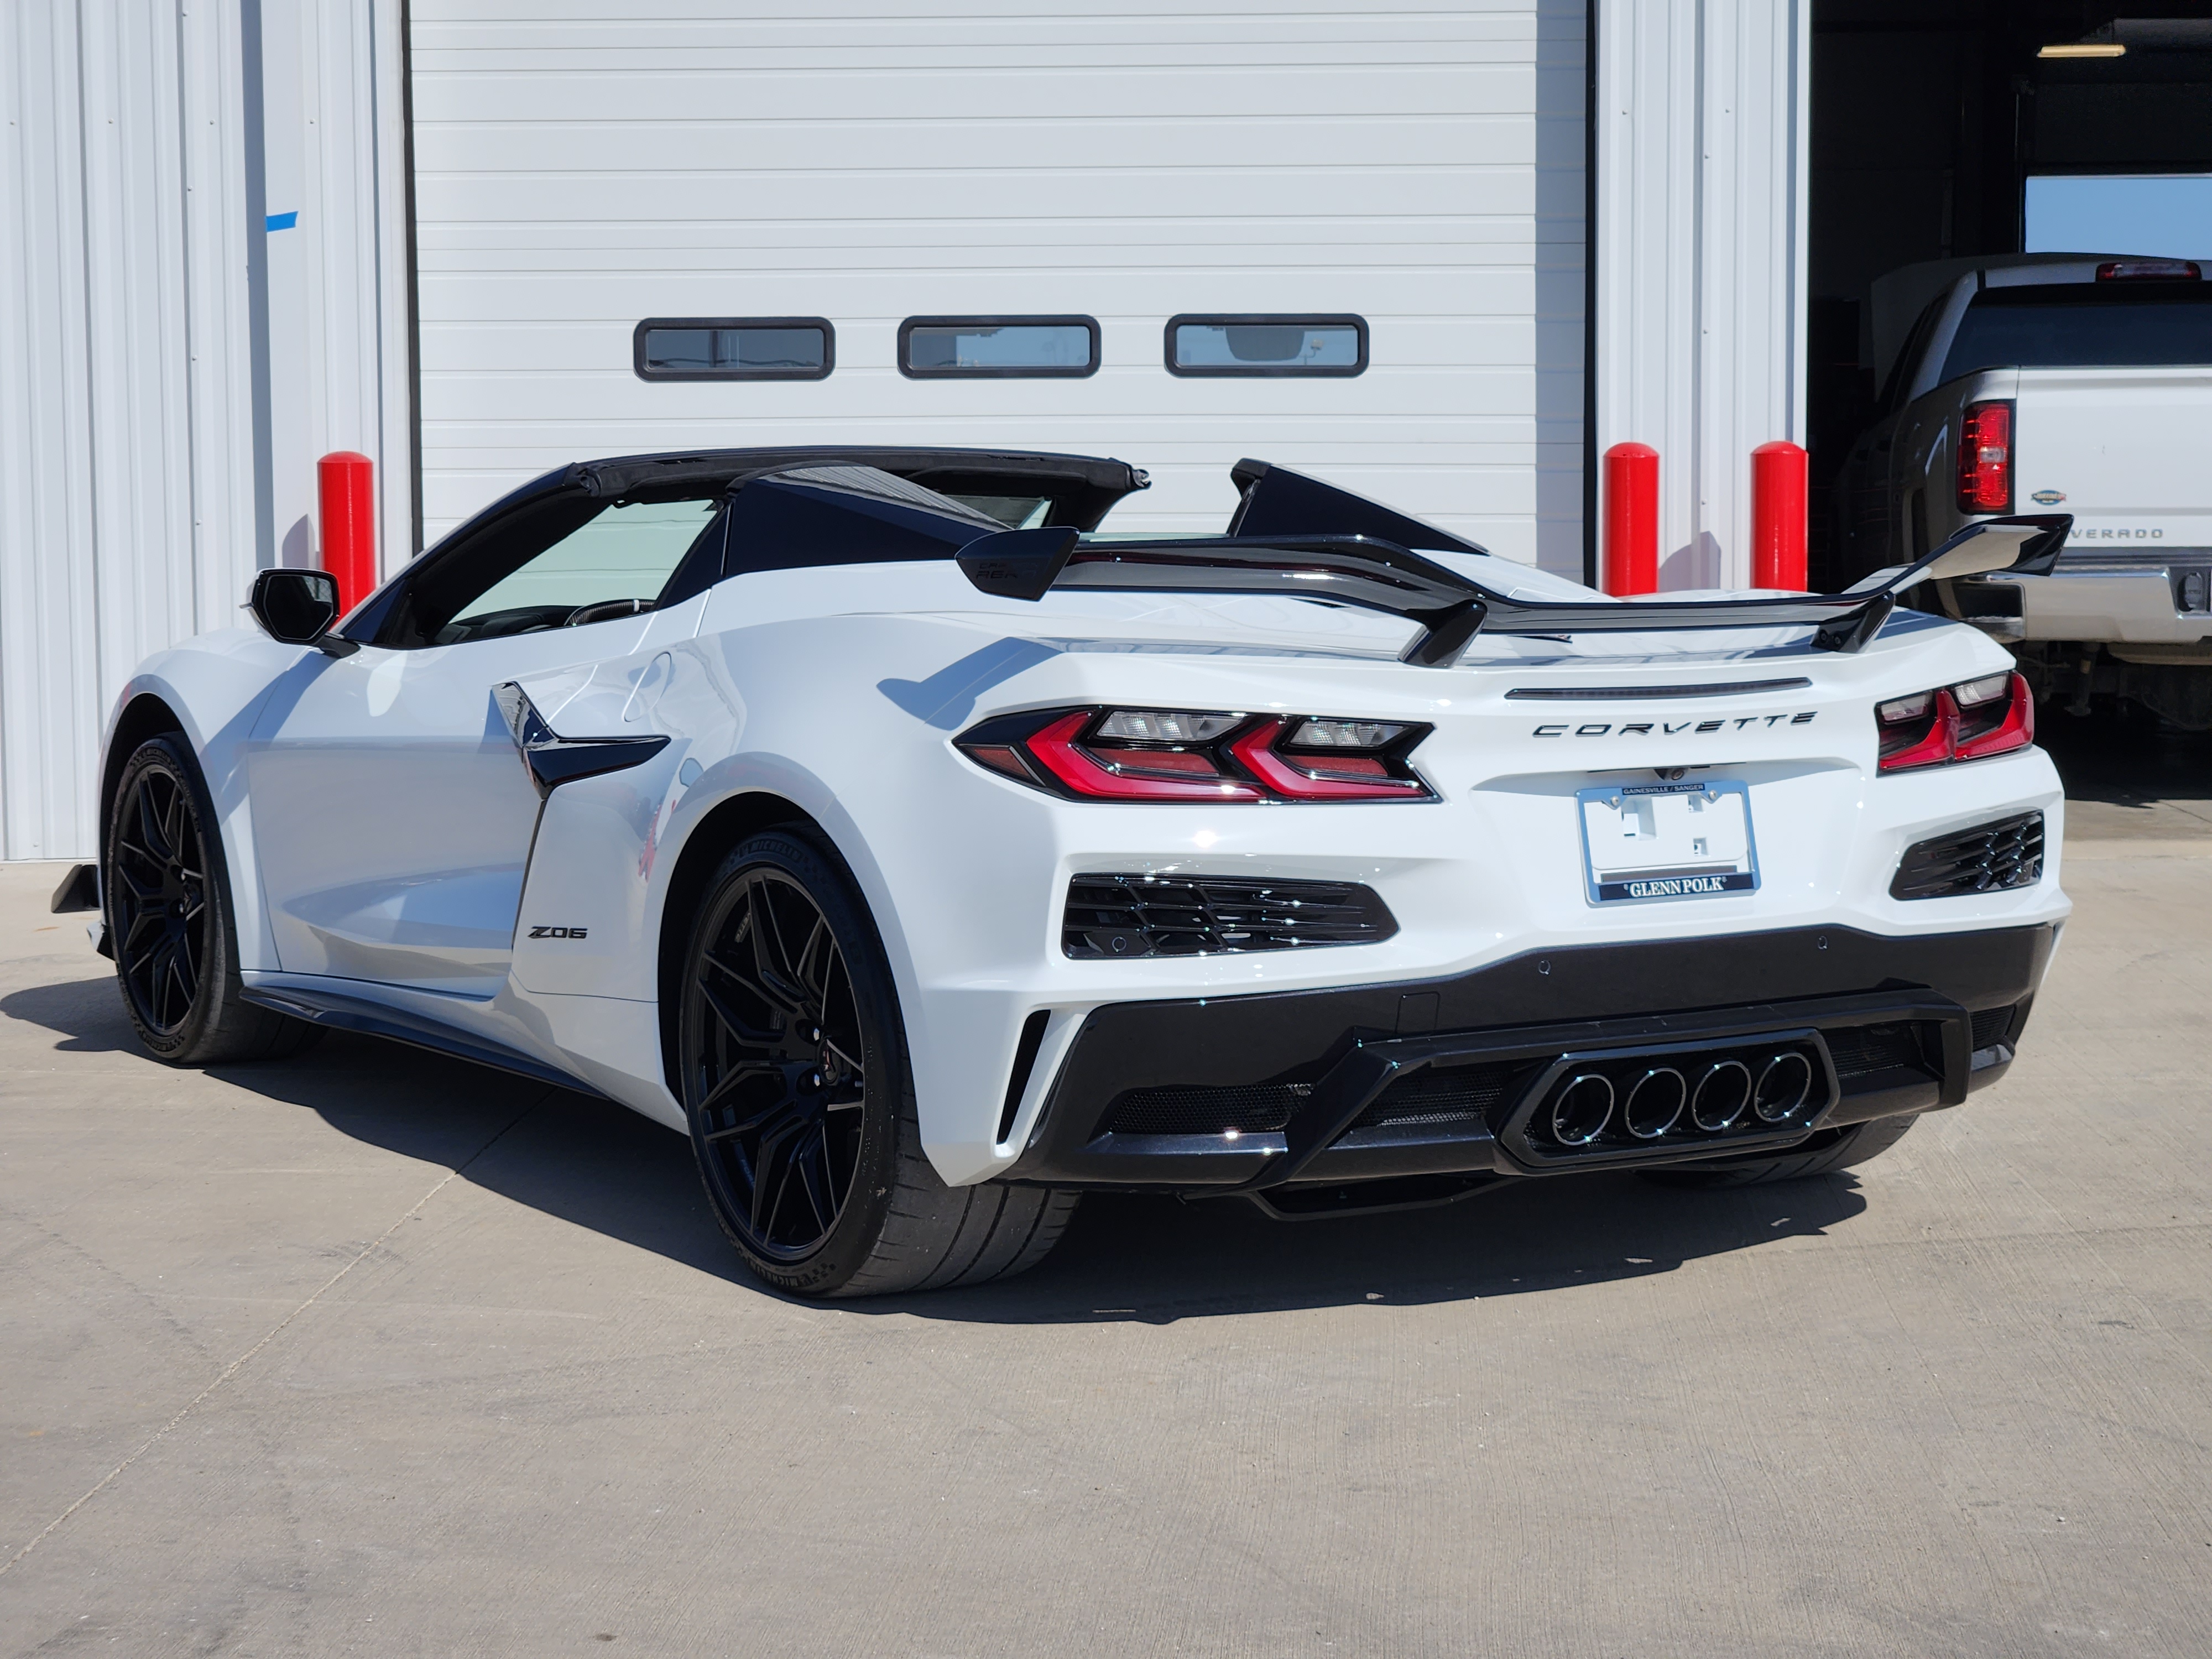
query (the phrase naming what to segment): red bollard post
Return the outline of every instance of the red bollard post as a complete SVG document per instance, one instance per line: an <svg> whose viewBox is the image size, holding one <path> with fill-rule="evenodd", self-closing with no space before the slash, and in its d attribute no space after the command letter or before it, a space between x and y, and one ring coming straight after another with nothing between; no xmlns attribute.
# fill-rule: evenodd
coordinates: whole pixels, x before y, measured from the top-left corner
<svg viewBox="0 0 2212 1659"><path fill-rule="evenodd" d="M1792 442L1778 440L1758 446L1752 453L1752 586L1803 592L1808 582L1808 451Z"/></svg>
<svg viewBox="0 0 2212 1659"><path fill-rule="evenodd" d="M1611 447L1604 454L1604 492L1601 587L1609 595L1623 597L1656 592L1658 584L1659 457L1655 448L1626 441Z"/></svg>
<svg viewBox="0 0 2212 1659"><path fill-rule="evenodd" d="M377 579L376 540L372 460L356 452L337 452L323 456L318 464L319 507L323 568L337 579L340 613L349 612L375 588Z"/></svg>

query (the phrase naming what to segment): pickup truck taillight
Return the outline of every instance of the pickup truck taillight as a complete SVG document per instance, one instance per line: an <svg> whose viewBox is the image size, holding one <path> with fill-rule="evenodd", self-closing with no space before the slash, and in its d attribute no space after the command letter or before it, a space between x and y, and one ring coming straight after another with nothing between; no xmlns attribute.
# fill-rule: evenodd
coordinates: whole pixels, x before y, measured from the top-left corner
<svg viewBox="0 0 2212 1659"><path fill-rule="evenodd" d="M1964 410L1957 452L1958 483L1957 503L1960 511L1972 513L2003 513L2011 510L2012 500L2014 403L2007 400L1971 404Z"/></svg>
<svg viewBox="0 0 2212 1659"><path fill-rule="evenodd" d="M2095 275L2096 281L2131 280L2163 281L2177 280L2201 281L2201 269L2196 262L2175 259L2137 258L2104 262L2097 266Z"/></svg>
<svg viewBox="0 0 2212 1659"><path fill-rule="evenodd" d="M1885 773L1986 757L2027 747L2033 739L2033 702L2027 680L2017 672L1999 672L1971 681L1883 702L1876 707L1879 742L1878 770Z"/></svg>

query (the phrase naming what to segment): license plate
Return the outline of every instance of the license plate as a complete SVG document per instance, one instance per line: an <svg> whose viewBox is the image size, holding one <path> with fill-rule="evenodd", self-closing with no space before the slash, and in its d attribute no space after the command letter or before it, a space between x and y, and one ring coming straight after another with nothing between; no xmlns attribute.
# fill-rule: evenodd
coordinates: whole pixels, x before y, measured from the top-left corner
<svg viewBox="0 0 2212 1659"><path fill-rule="evenodd" d="M1747 784L1740 781L1713 780L1692 782L1605 786L1578 790L1589 901L1594 904L1699 897L1757 890L1759 878Z"/></svg>

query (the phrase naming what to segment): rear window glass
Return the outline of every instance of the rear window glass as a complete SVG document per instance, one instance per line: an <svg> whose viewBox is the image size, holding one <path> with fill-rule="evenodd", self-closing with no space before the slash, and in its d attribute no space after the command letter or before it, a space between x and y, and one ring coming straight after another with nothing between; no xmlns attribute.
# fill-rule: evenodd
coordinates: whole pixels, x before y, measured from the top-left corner
<svg viewBox="0 0 2212 1659"><path fill-rule="evenodd" d="M1986 368L2063 368L2212 364L2212 284L2202 283L2104 283L2040 285L1986 289L1974 298L1963 317L1943 365L1942 382Z"/></svg>
<svg viewBox="0 0 2212 1659"><path fill-rule="evenodd" d="M834 329L825 319L770 318L767 319L649 319L639 325L634 333L634 368L641 379L670 380L812 379L826 378L834 366Z"/></svg>
<svg viewBox="0 0 2212 1659"><path fill-rule="evenodd" d="M1224 316L1182 315L1170 319L1166 329L1166 366L1172 374L1194 376L1357 375L1368 365L1367 326L1363 318L1347 315L1250 314Z"/></svg>
<svg viewBox="0 0 2212 1659"><path fill-rule="evenodd" d="M1089 376L1099 368L1099 329L1090 317L1033 317L912 318L900 325L897 357L902 372L912 378L1048 378Z"/></svg>

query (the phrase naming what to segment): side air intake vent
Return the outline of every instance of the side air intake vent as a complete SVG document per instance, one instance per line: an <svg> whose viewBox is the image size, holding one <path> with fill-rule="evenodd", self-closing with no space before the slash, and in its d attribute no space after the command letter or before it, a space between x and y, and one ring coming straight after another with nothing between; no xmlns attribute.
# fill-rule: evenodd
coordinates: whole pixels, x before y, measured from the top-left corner
<svg viewBox="0 0 2212 1659"><path fill-rule="evenodd" d="M2044 818L2039 811L2009 817L1914 844L1905 853L1889 890L1893 899L1913 900L1969 895L2027 886L2040 879L2044 849Z"/></svg>
<svg viewBox="0 0 2212 1659"><path fill-rule="evenodd" d="M1283 1129L1311 1091L1311 1084L1295 1083L1251 1085L1156 1087L1127 1091L1117 1098L1103 1127L1117 1134L1182 1134L1267 1133Z"/></svg>
<svg viewBox="0 0 2212 1659"><path fill-rule="evenodd" d="M1377 894L1364 885L1305 881L1271 881L1237 878L1167 878L1085 873L1073 879L1064 918L1063 948L1068 957L1081 959L1209 954L1379 942L1395 935L1398 926Z"/></svg>

